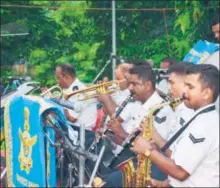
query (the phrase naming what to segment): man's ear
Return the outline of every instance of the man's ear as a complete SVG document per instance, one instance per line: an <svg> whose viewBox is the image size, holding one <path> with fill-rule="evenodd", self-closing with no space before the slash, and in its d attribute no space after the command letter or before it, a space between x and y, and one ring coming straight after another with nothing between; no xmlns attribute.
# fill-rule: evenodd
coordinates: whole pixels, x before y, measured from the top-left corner
<svg viewBox="0 0 220 188"><path fill-rule="evenodd" d="M213 93L211 89L209 88L205 88L202 93L203 93L203 98L206 100L211 99L213 95Z"/></svg>
<svg viewBox="0 0 220 188"><path fill-rule="evenodd" d="M152 83L149 81L145 81L145 86L148 92L149 89L150 91L152 87Z"/></svg>

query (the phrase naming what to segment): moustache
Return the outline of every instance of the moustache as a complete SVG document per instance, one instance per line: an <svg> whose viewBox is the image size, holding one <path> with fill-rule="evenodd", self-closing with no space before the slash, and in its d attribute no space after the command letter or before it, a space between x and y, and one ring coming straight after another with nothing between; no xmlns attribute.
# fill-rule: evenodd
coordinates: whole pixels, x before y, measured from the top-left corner
<svg viewBox="0 0 220 188"><path fill-rule="evenodd" d="M188 100L189 99L184 92L181 98L183 100Z"/></svg>

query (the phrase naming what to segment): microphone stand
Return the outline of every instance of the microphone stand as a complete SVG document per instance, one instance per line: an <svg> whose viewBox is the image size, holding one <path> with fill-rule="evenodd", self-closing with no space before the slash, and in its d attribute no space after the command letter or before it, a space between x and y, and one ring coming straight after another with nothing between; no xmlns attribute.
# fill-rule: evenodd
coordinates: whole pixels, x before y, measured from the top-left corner
<svg viewBox="0 0 220 188"><path fill-rule="evenodd" d="M98 160L97 160L91 176L89 183L86 185L83 186L87 187L92 187L92 184L94 180L95 176L99 166L105 150L105 145L103 145L101 149L100 153L98 157Z"/></svg>
<svg viewBox="0 0 220 188"><path fill-rule="evenodd" d="M112 56L106 63L104 66L98 74L94 79L92 82L92 84L94 84L102 73L103 73L107 66L111 63L112 59Z"/></svg>
<svg viewBox="0 0 220 188"><path fill-rule="evenodd" d="M111 54L110 58L107 62L106 60L106 63L99 73L98 74L94 79L92 82L92 84L94 84L102 73L103 73L107 66L111 63L113 59L120 60L121 62L125 62L123 61L125 60L120 57L116 56L112 54Z"/></svg>
<svg viewBox="0 0 220 188"><path fill-rule="evenodd" d="M85 158L87 158L93 161L96 161L97 159L97 155L85 151L84 142L85 144L85 130L84 125L81 125L80 128L80 147L77 147L72 144L65 134L61 127L58 125L56 124L60 124L63 125L63 123L49 114L47 117L48 118L47 125L60 133L64 139L63 148L66 149L70 150L73 155L77 157L77 154L79 154L79 187L83 187L84 183L84 174ZM61 183L63 186L63 175L61 171ZM62 166L63 159L61 156L61 164ZM49 138L48 136L46 133L47 138ZM51 142L51 140L49 139L48 140ZM70 183L72 183L71 181L70 179ZM51 144L55 145L54 143Z"/></svg>

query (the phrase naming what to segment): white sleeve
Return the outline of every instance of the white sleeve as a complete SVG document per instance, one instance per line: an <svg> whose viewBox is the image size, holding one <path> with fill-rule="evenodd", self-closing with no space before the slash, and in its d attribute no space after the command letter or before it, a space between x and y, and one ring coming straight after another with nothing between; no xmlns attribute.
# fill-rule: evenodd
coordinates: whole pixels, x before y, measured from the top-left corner
<svg viewBox="0 0 220 188"><path fill-rule="evenodd" d="M129 121L129 119L137 113L137 112L142 111L144 110L143 105L142 107L141 103L135 102L130 102L132 103L128 103L122 111L120 115L121 118L125 121Z"/></svg>
<svg viewBox="0 0 220 188"><path fill-rule="evenodd" d="M189 126L194 126L189 131L184 134L177 144L177 145L173 151L172 154L171 158L175 161L176 165L180 166L184 169L190 174L194 172L197 167L206 156L208 153L209 148L210 144L210 141L207 135L207 130L205 131L203 122L197 120L191 125Z"/></svg>
<svg viewBox="0 0 220 188"><path fill-rule="evenodd" d="M130 103L128 103L122 111L120 115L119 115L123 120L124 121L128 120L131 115L132 104Z"/></svg>
<svg viewBox="0 0 220 188"><path fill-rule="evenodd" d="M172 120L173 112L171 108L172 107L167 106L165 107L159 111L155 117L154 118L154 126L159 134L166 140L168 139L169 134L171 130L172 124Z"/></svg>
<svg viewBox="0 0 220 188"><path fill-rule="evenodd" d="M166 94L168 94L168 83L166 79L161 80L158 84L157 87L157 88Z"/></svg>
<svg viewBox="0 0 220 188"><path fill-rule="evenodd" d="M97 109L96 104L92 104L90 105L85 108L84 109L80 114L79 119L78 117L78 122L80 125L84 124L85 128L92 130L93 127L95 126L97 118Z"/></svg>
<svg viewBox="0 0 220 188"><path fill-rule="evenodd" d="M79 114L82 109L82 102L77 100L77 97L75 96L73 96L69 98L68 101L70 101L72 103L74 110L72 110L68 109L69 114L73 117L76 118L78 118Z"/></svg>
<svg viewBox="0 0 220 188"><path fill-rule="evenodd" d="M128 121L122 123L122 126L125 131L129 134L131 134L134 130L135 129L139 127L141 123L141 122L144 118L145 112L143 108L142 109L138 109L134 110L134 111Z"/></svg>

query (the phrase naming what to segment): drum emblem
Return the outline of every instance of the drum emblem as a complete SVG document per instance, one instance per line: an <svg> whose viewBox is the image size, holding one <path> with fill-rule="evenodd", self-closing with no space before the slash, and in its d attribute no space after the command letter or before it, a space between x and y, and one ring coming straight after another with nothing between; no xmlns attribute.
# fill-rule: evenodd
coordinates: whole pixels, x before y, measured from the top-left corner
<svg viewBox="0 0 220 188"><path fill-rule="evenodd" d="M36 145L37 137L38 136L35 136L31 137L29 133L29 113L30 113L27 107L25 107L24 112L24 130L23 134L21 130L19 127L19 131L20 145L20 151L18 159L20 163L20 169L26 171L27 174L29 174L30 170L31 167L32 169L32 148L35 143Z"/></svg>

